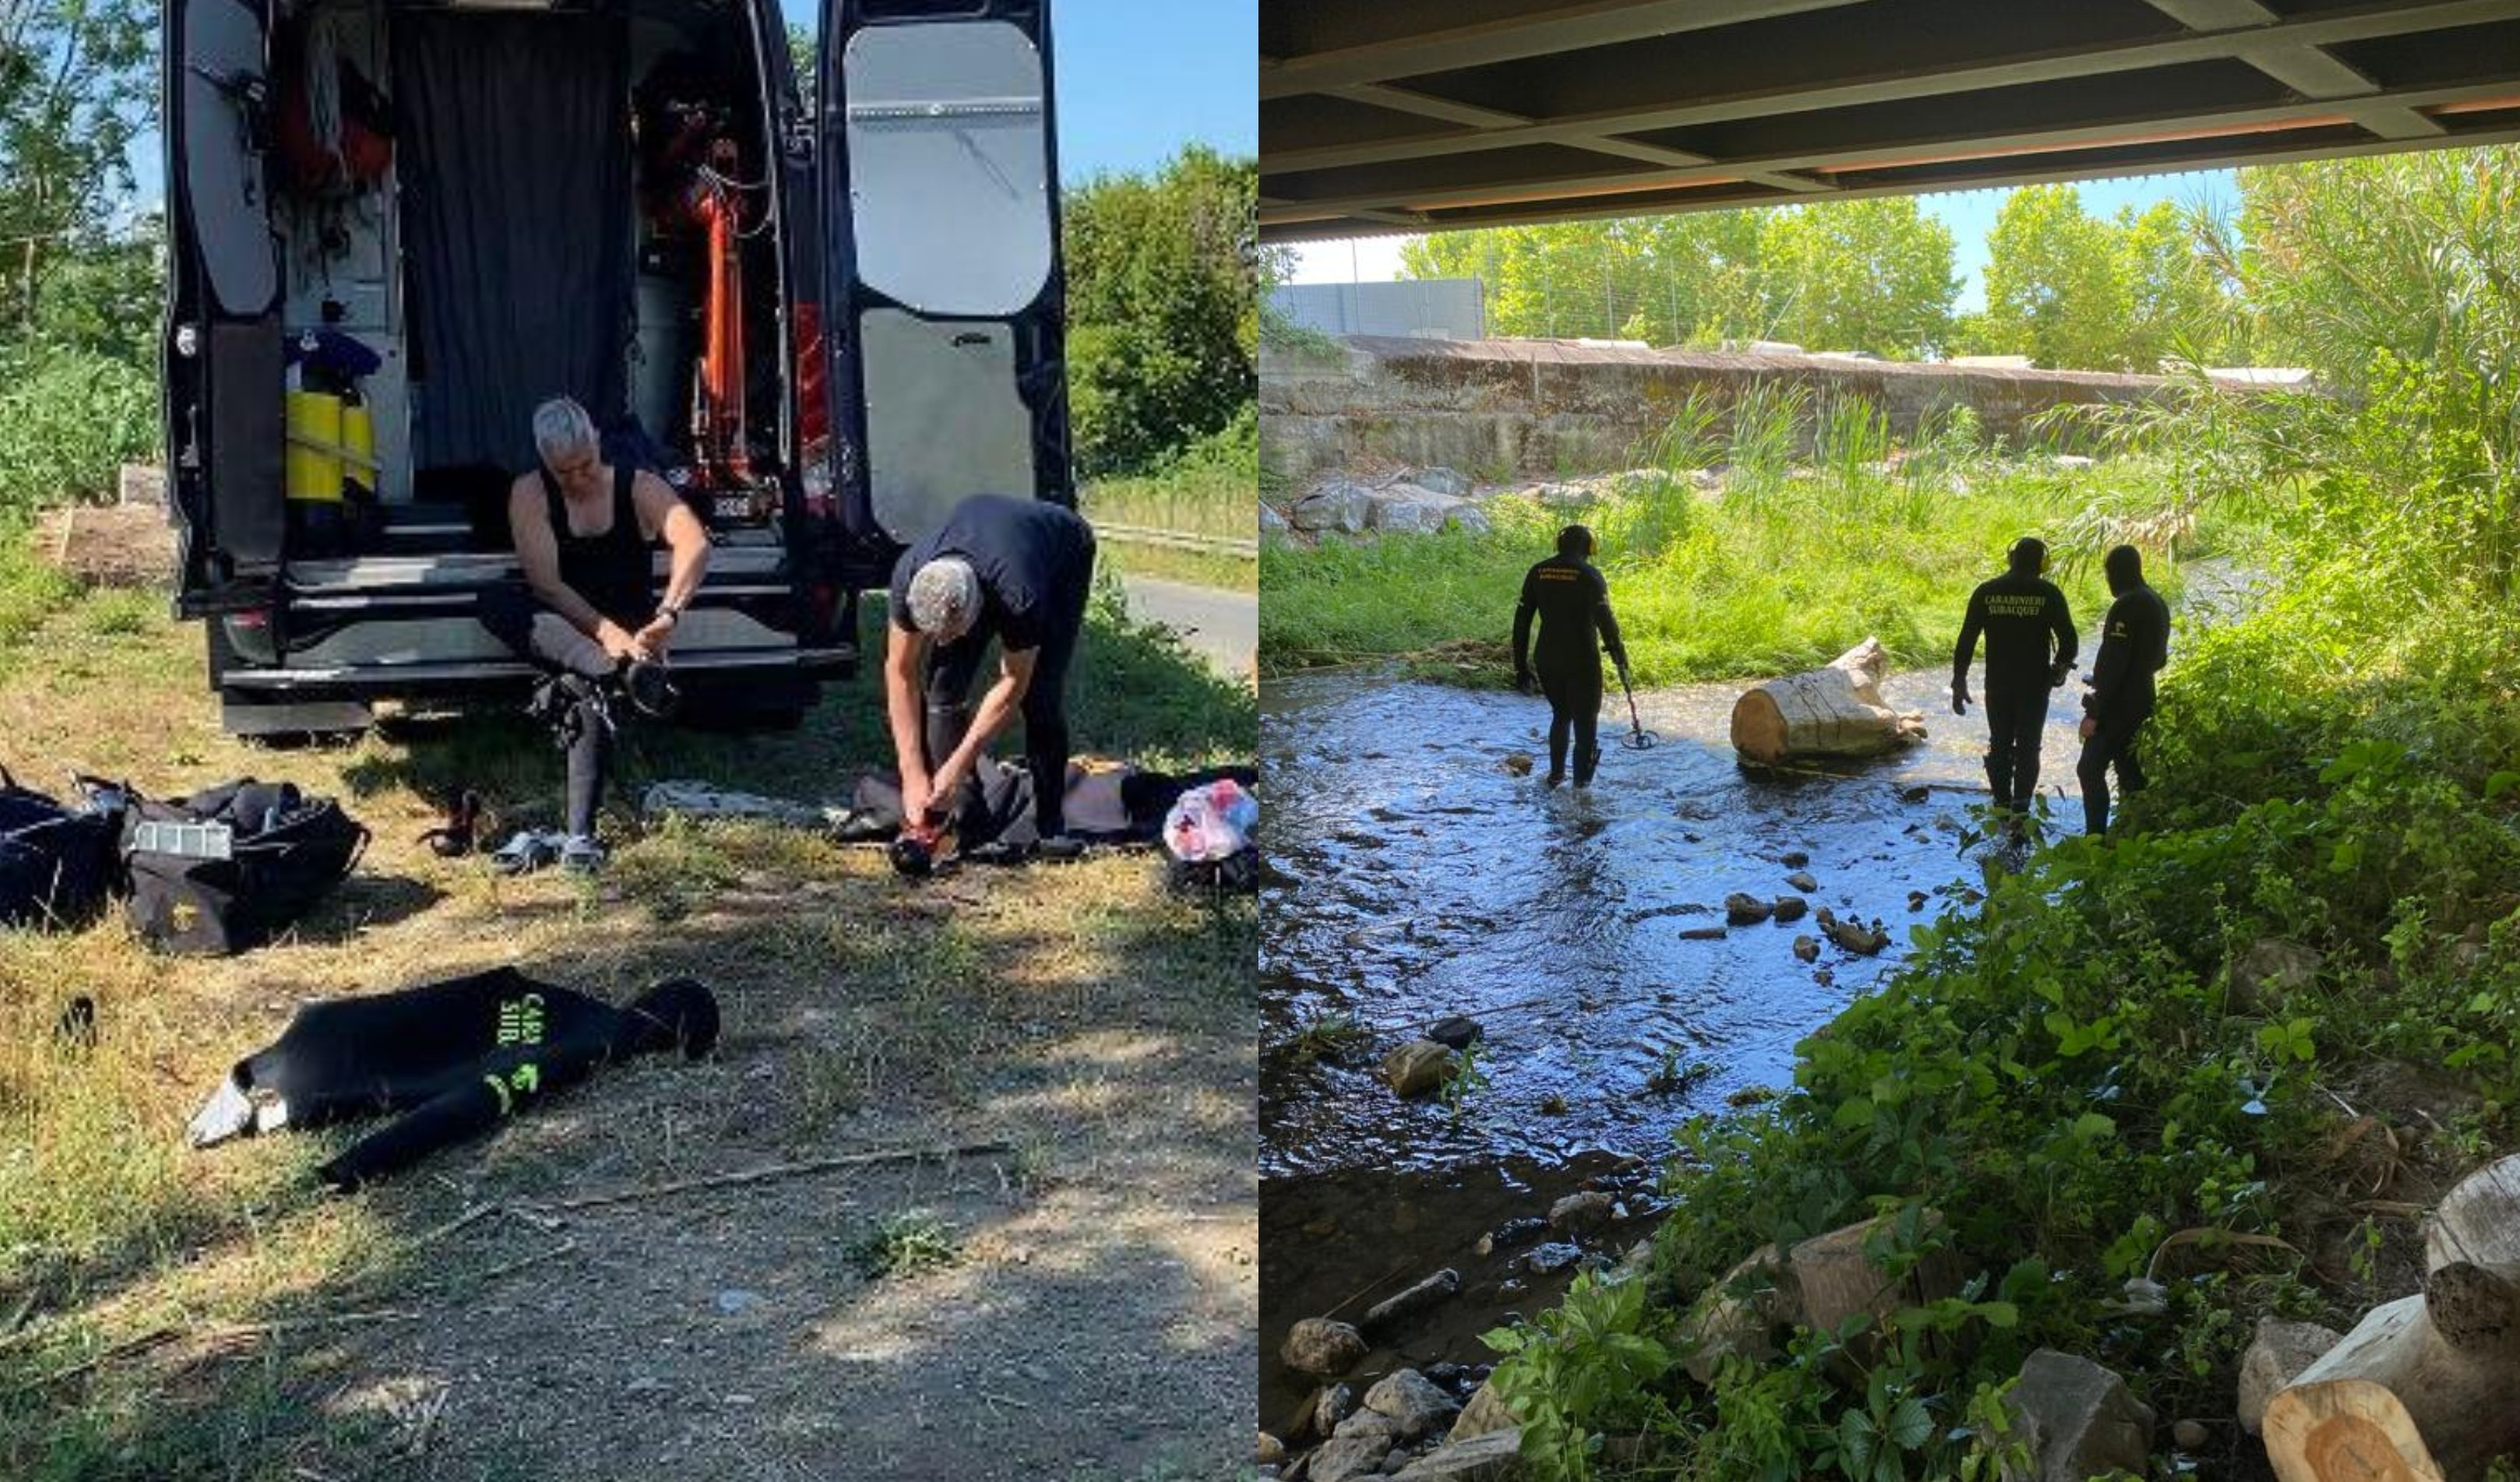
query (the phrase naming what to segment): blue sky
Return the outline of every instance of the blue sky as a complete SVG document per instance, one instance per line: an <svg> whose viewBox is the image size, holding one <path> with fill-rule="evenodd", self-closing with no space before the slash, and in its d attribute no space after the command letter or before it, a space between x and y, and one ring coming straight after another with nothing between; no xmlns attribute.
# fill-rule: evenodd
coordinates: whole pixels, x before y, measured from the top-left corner
<svg viewBox="0 0 2520 1482"><path fill-rule="evenodd" d="M1061 176L1072 183L1102 172L1152 169L1176 154L1184 143L1200 142L1232 155L1256 154L1257 91L1257 0L1053 0L1051 15ZM781 0L789 19L810 26L818 22L819 0Z"/></svg>
<svg viewBox="0 0 2520 1482"><path fill-rule="evenodd" d="M2228 170L2183 172L2081 182L2076 186L2086 212L2110 217L2125 205L2140 211L2165 199L2182 206L2204 202L2236 202L2236 187ZM1953 230L1957 266L1965 279L1958 306L1962 312L1984 307L1982 274L1988 260L1987 242L2007 190L1990 189L1920 196L1921 207ZM1403 237L1309 245L1302 247L1294 282L1384 281L1399 277L1399 251Z"/></svg>

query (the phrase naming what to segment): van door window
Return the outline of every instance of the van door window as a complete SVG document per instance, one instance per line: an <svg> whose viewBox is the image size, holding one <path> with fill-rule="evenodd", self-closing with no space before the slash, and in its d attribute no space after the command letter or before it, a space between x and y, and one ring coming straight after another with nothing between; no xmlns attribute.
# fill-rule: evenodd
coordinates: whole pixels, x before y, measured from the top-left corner
<svg viewBox="0 0 2520 1482"><path fill-rule="evenodd" d="M182 101L183 175L195 243L219 310L233 317L253 317L268 310L277 292L276 251L270 231L257 134L265 94L263 33L255 10L238 0L193 0L185 15Z"/></svg>
<svg viewBox="0 0 2520 1482"><path fill-rule="evenodd" d="M864 286L924 315L1007 316L1020 312L1042 294L1053 261L1052 217L1041 56L1018 27L1001 22L875 25L849 37L843 59L847 103L847 143L858 273Z"/></svg>

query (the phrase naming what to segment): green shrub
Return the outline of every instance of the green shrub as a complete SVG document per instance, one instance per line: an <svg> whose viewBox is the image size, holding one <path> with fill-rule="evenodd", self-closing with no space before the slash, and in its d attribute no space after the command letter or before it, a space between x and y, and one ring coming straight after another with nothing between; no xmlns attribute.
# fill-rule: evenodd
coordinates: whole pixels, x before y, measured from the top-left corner
<svg viewBox="0 0 2520 1482"><path fill-rule="evenodd" d="M112 497L118 464L156 459L158 442L158 390L155 377L127 362L87 349L22 347L0 354L0 513Z"/></svg>

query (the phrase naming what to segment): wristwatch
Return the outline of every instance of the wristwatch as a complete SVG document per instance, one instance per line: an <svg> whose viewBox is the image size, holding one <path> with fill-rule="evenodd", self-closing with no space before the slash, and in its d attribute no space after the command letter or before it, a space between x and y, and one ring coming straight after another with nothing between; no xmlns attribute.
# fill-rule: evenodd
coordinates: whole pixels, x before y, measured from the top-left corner
<svg viewBox="0 0 2520 1482"><path fill-rule="evenodd" d="M684 607L680 605L668 603L660 605L656 611L656 617L665 621L670 625L678 626Z"/></svg>

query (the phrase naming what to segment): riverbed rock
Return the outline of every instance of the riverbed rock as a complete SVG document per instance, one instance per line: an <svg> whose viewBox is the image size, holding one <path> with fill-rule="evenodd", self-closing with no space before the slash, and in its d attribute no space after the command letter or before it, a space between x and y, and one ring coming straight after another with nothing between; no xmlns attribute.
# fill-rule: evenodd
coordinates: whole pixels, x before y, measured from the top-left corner
<svg viewBox="0 0 2520 1482"><path fill-rule="evenodd" d="M1372 498L1368 518L1368 527L1388 533L1427 534L1442 530L1446 524L1464 515L1485 519L1467 501L1401 483L1375 492Z"/></svg>
<svg viewBox="0 0 2520 1482"><path fill-rule="evenodd" d="M1258 506L1258 531L1262 536L1286 534L1290 528L1288 520L1272 506L1264 502Z"/></svg>
<svg viewBox="0 0 2520 1482"><path fill-rule="evenodd" d="M2319 1324L2265 1318L2260 1321L2253 1340L2240 1365L2237 1388L2236 1416L2243 1430L2251 1436L2260 1435L2269 1400L2343 1339L2340 1333Z"/></svg>
<svg viewBox="0 0 2520 1482"><path fill-rule="evenodd" d="M1778 897L1774 903L1774 919L1780 923L1788 923L1800 920L1809 913L1809 903L1803 897L1789 895Z"/></svg>
<svg viewBox="0 0 2520 1482"><path fill-rule="evenodd" d="M1583 1253L1579 1246L1565 1242L1547 1242L1535 1247L1520 1258L1520 1264L1535 1276L1549 1276L1573 1265L1581 1259Z"/></svg>
<svg viewBox="0 0 2520 1482"><path fill-rule="evenodd" d="M1286 1458L1286 1447L1279 1438L1265 1431L1259 1431L1257 1435L1254 1457L1254 1464L1260 1466L1274 1466L1282 1464Z"/></svg>
<svg viewBox="0 0 2520 1482"><path fill-rule="evenodd" d="M2200 1451L2209 1443L2211 1436L2210 1428L2202 1422L2191 1418L2179 1420L2173 1427L2174 1444L2182 1451L2192 1452Z"/></svg>
<svg viewBox="0 0 2520 1482"><path fill-rule="evenodd" d="M1727 896L1725 905L1728 922L1732 925L1750 925L1769 920L1776 910L1772 902L1741 892L1735 892Z"/></svg>
<svg viewBox="0 0 2520 1482"><path fill-rule="evenodd" d="M2253 1014L2273 1010L2292 994L2315 983L2324 958L2318 951L2299 943L2271 937L2255 943L2231 962L2229 971L2231 1007L2234 1011Z"/></svg>
<svg viewBox="0 0 2520 1482"><path fill-rule="evenodd" d="M2145 1471L2154 1423L2153 1413L2134 1397L2118 1374L2084 1358L2043 1348L2026 1359L2016 1385L2003 1402L2012 1416L2015 1434L2029 1446L2034 1465L2027 1471L2005 1470L2006 1482L2078 1482L2120 1469L2139 1474Z"/></svg>
<svg viewBox="0 0 2520 1482"><path fill-rule="evenodd" d="M1365 1331L1375 1331L1412 1315L1439 1305L1460 1293L1462 1280L1458 1271L1448 1268L1439 1271L1369 1309L1365 1315L1361 1326Z"/></svg>
<svg viewBox="0 0 2520 1482"><path fill-rule="evenodd" d="M1808 894L1817 893L1820 887L1818 879L1806 871L1797 871L1787 876L1786 882L1798 891Z"/></svg>
<svg viewBox="0 0 2520 1482"><path fill-rule="evenodd" d="M1579 1232L1596 1229L1609 1220L1614 1201L1610 1194L1597 1190L1572 1193L1557 1200L1552 1204L1548 1218L1552 1229Z"/></svg>
<svg viewBox="0 0 2520 1482"><path fill-rule="evenodd" d="M1402 1443L1414 1442L1439 1428L1449 1425L1462 1407L1416 1370L1404 1368L1386 1376L1367 1392L1364 1402L1368 1410L1390 1419Z"/></svg>
<svg viewBox="0 0 2520 1482"><path fill-rule="evenodd" d="M1362 1410L1341 1422L1332 1437L1310 1456L1307 1476L1314 1482L1350 1482L1380 1473L1383 1460L1399 1437L1397 1428L1387 1416Z"/></svg>
<svg viewBox="0 0 2520 1482"><path fill-rule="evenodd" d="M1792 952L1797 959L1806 964L1816 962L1820 954L1820 947L1817 939L1808 935L1797 935L1792 942Z"/></svg>
<svg viewBox="0 0 2520 1482"><path fill-rule="evenodd" d="M1476 1020L1466 1016L1455 1015L1441 1020L1425 1029L1423 1037L1456 1050L1463 1050L1483 1037L1483 1026Z"/></svg>
<svg viewBox="0 0 2520 1482"><path fill-rule="evenodd" d="M1703 940L1723 940L1729 932L1726 927L1720 925L1710 926L1687 928L1678 933L1680 939L1696 941Z"/></svg>
<svg viewBox="0 0 2520 1482"><path fill-rule="evenodd" d="M1456 1444L1448 1444L1416 1460L1394 1476L1393 1482L1519 1482L1527 1475L1520 1457L1520 1432L1518 1427L1489 1432Z"/></svg>
<svg viewBox="0 0 2520 1482"><path fill-rule="evenodd" d="M1790 870L1801 870L1809 864L1810 856L1804 851L1789 851L1780 856L1779 862Z"/></svg>
<svg viewBox="0 0 2520 1482"><path fill-rule="evenodd" d="M1910 891L1908 899L1908 906L1911 913L1921 911L1928 901L1927 892L1919 891Z"/></svg>
<svg viewBox="0 0 2520 1482"><path fill-rule="evenodd" d="M1315 488L1297 500L1288 513L1289 523L1297 530L1312 532L1334 530L1356 535L1366 530L1372 507L1372 491L1348 479L1332 479Z"/></svg>
<svg viewBox="0 0 2520 1482"><path fill-rule="evenodd" d="M1707 1287L1683 1321L1680 1333L1690 1344L1684 1366L1699 1384L1711 1383L1722 1359L1737 1355L1761 1362L1776 1357L1782 1351L1777 1341L1778 1330L1791 1322L1792 1303L1778 1285L1783 1264L1775 1244L1763 1245Z"/></svg>
<svg viewBox="0 0 2520 1482"><path fill-rule="evenodd" d="M1395 1093L1405 1099L1413 1099L1438 1090L1450 1074L1457 1058L1456 1053L1451 1047L1429 1039L1419 1039L1394 1050L1381 1063L1382 1074Z"/></svg>
<svg viewBox="0 0 2520 1482"><path fill-rule="evenodd" d="M1311 1415L1312 1435L1325 1439L1335 1433L1337 1426L1358 1410L1358 1396L1353 1386L1346 1383L1332 1383L1325 1386L1317 1392Z"/></svg>
<svg viewBox="0 0 2520 1482"><path fill-rule="evenodd" d="M1458 1443L1474 1437L1515 1427L1519 1423L1492 1381L1483 1381L1473 1393L1447 1434L1447 1443Z"/></svg>
<svg viewBox="0 0 2520 1482"><path fill-rule="evenodd" d="M1843 949L1861 956L1875 956L1889 946L1890 938L1877 921L1868 927L1857 920L1839 921L1828 908L1822 907L1816 914L1815 919L1821 929Z"/></svg>
<svg viewBox="0 0 2520 1482"><path fill-rule="evenodd" d="M1320 1377L1334 1378L1350 1370L1370 1350L1356 1326L1339 1321L1316 1318L1298 1321L1290 1329L1281 1349L1281 1360L1291 1370Z"/></svg>
<svg viewBox="0 0 2520 1482"><path fill-rule="evenodd" d="M1473 486L1469 477L1449 468L1438 466L1418 471L1411 480L1416 485L1435 493L1455 498L1466 498L1471 494Z"/></svg>

